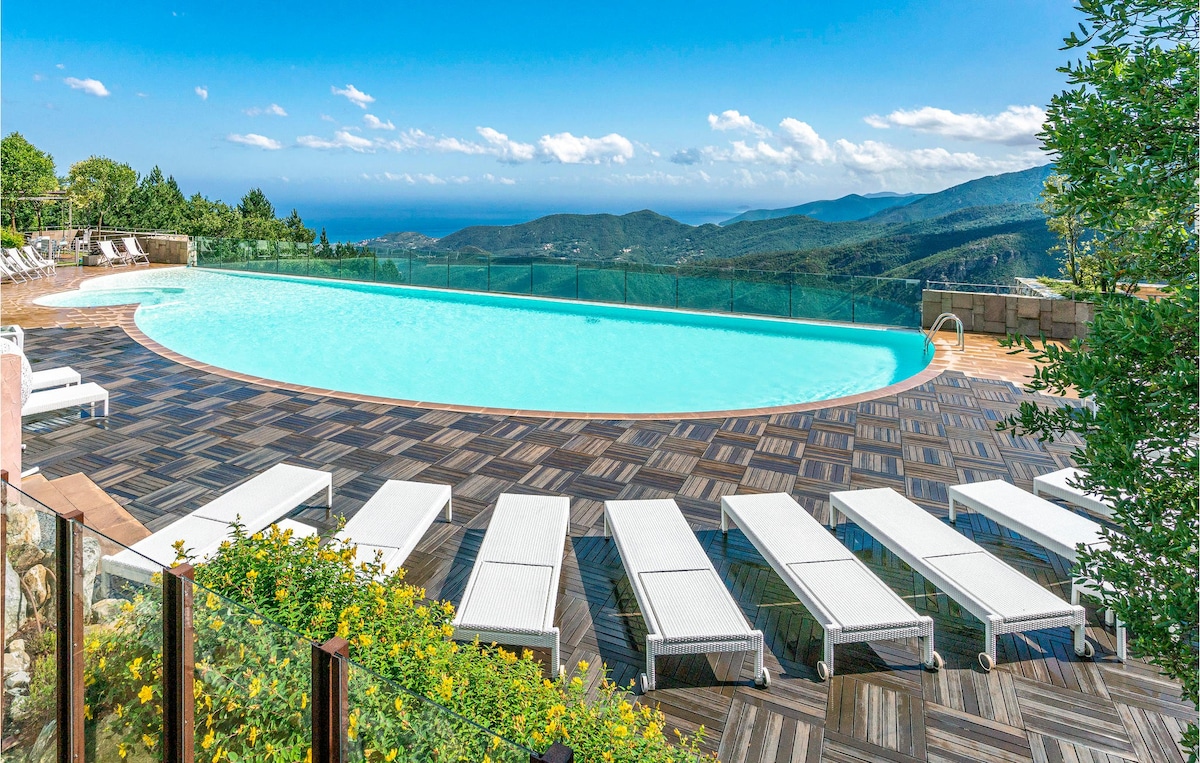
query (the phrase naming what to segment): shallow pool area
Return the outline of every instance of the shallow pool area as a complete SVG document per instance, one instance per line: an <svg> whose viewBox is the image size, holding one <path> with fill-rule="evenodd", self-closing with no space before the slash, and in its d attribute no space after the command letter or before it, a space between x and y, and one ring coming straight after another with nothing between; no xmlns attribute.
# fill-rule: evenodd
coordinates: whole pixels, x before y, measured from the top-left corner
<svg viewBox="0 0 1200 763"><path fill-rule="evenodd" d="M919 332L451 291L178 268L126 272L92 279L75 291L42 297L38 304L79 307L140 303L134 319L144 335L181 355L231 371L295 385L426 403L540 412L635 414L729 411L809 403L872 391L920 373L932 359Z"/></svg>

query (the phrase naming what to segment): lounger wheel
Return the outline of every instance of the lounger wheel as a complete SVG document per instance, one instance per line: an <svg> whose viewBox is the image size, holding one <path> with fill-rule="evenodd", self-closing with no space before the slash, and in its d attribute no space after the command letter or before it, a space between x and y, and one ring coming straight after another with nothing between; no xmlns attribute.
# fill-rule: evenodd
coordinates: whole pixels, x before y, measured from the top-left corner
<svg viewBox="0 0 1200 763"><path fill-rule="evenodd" d="M640 674L639 683L642 695L648 693L649 689L649 682L647 674L643 673Z"/></svg>
<svg viewBox="0 0 1200 763"><path fill-rule="evenodd" d="M1084 641L1084 646L1082 652L1076 650L1076 656L1087 659L1094 657L1095 653L1095 649L1091 642L1087 641Z"/></svg>
<svg viewBox="0 0 1200 763"><path fill-rule="evenodd" d="M940 671L944 666L944 660L938 652L934 651L932 660L928 663L925 663L924 667L929 670L935 672Z"/></svg>
<svg viewBox="0 0 1200 763"><path fill-rule="evenodd" d="M823 681L829 680L830 672L828 665L823 661L818 661L816 664L817 673L820 680Z"/></svg>
<svg viewBox="0 0 1200 763"><path fill-rule="evenodd" d="M755 683L758 688L769 688L771 683L770 674L768 670L764 668L761 677L756 679Z"/></svg>
<svg viewBox="0 0 1200 763"><path fill-rule="evenodd" d="M995 663L992 657L984 652L978 654L978 660L981 667L985 672L989 672L994 668Z"/></svg>

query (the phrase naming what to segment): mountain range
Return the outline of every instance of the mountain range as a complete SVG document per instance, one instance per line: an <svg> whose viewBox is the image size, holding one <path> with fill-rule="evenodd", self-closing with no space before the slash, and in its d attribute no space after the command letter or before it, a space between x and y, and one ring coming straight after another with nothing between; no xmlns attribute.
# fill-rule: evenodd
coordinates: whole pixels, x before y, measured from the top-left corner
<svg viewBox="0 0 1200 763"><path fill-rule="evenodd" d="M623 215L554 214L515 226L471 226L437 240L410 232L391 234L364 242L372 247L396 247L440 252L487 253L500 256L549 257L659 264L706 263L748 268L999 283L1018 275L1048 275L1058 273L1058 261L1046 251L1056 242L1037 203L1052 164L1021 171L980 178L933 194L850 196L775 210L753 210L720 224L690 226L646 209Z"/></svg>

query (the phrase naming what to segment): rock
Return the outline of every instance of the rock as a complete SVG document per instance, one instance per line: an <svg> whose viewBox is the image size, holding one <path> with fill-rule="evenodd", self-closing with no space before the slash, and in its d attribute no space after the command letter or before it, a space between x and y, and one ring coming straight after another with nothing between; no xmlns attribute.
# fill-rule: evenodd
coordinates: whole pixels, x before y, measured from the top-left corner
<svg viewBox="0 0 1200 763"><path fill-rule="evenodd" d="M9 550L9 557L13 566L17 570L22 571L26 570L39 563L45 558L45 553L35 544L21 542L10 545Z"/></svg>
<svg viewBox="0 0 1200 763"><path fill-rule="evenodd" d="M30 658L25 652L6 652L3 657L4 662L3 673L5 680L14 673L23 672L27 672L30 668L31 662Z"/></svg>
<svg viewBox="0 0 1200 763"><path fill-rule="evenodd" d="M39 608L50 599L52 593L50 579L52 573L44 566L39 564L31 568L21 577L21 581L32 600L33 607Z"/></svg>
<svg viewBox="0 0 1200 763"><path fill-rule="evenodd" d="M7 676L4 681L4 687L7 691L16 689L27 690L31 680L30 674L24 670L20 670L12 673Z"/></svg>
<svg viewBox="0 0 1200 763"><path fill-rule="evenodd" d="M122 608L126 601L121 599L109 598L96 601L91 608L91 617L94 623L111 624L119 617L122 612Z"/></svg>
<svg viewBox="0 0 1200 763"><path fill-rule="evenodd" d="M9 716L13 722L19 723L29 716L33 709L30 704L29 697L25 695L14 695L8 700ZM34 760L38 759L31 756L28 760ZM39 734L38 743L42 742Z"/></svg>
<svg viewBox="0 0 1200 763"><path fill-rule="evenodd" d="M19 579L7 556L4 560L5 569L4 606L3 614L6 633L15 632L20 625L20 616L23 612L22 600L23 592L21 591Z"/></svg>
<svg viewBox="0 0 1200 763"><path fill-rule="evenodd" d="M89 616L95 591L97 575L101 557L101 547L98 539L90 535L86 535L83 539L82 555L83 559L83 593L85 613L85 620Z"/></svg>
<svg viewBox="0 0 1200 763"><path fill-rule="evenodd" d="M40 732L26 760L30 763L47 763L55 759L57 745L56 720L51 720Z"/></svg>
<svg viewBox="0 0 1200 763"><path fill-rule="evenodd" d="M20 544L26 544L39 547L42 540L41 525L38 517L38 513L34 508L18 504L13 504L8 507L8 516L7 525L8 535L7 542L10 547Z"/></svg>
<svg viewBox="0 0 1200 763"><path fill-rule="evenodd" d="M25 652L25 639L13 639L8 643L6 651L17 652Z"/></svg>

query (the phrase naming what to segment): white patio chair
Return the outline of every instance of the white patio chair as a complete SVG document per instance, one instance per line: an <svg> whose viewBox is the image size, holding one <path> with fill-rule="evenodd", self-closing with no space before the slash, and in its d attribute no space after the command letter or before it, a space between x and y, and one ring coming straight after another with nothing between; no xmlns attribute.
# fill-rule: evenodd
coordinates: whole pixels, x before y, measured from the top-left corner
<svg viewBox="0 0 1200 763"><path fill-rule="evenodd" d="M50 259L41 255L34 246L27 245L19 249L26 262L38 269L45 275L51 275L55 272L56 264Z"/></svg>
<svg viewBox="0 0 1200 763"><path fill-rule="evenodd" d="M560 633L554 622L564 545L569 533L569 498L560 497L502 494L497 502L453 622L456 641L478 638L481 642L547 648L551 650L551 672L557 675L563 672L560 656Z"/></svg>
<svg viewBox="0 0 1200 763"><path fill-rule="evenodd" d="M5 248L4 253L9 269L18 273L27 279L36 279L42 277L42 272L23 260L17 248Z"/></svg>
<svg viewBox="0 0 1200 763"><path fill-rule="evenodd" d="M1033 492L1035 496L1047 495L1088 510L1099 516L1110 518L1114 515L1111 502L1101 494L1087 492L1078 486L1083 476L1083 472L1077 468L1071 467L1035 477L1033 481Z"/></svg>
<svg viewBox="0 0 1200 763"><path fill-rule="evenodd" d="M944 662L934 649L934 624L932 618L920 615L877 576L787 493L723 496L721 503L721 530L727 534L731 518L824 629L823 659L816 666L819 677L825 681L834 671L834 644L916 637L920 639L922 665L931 670L939 670Z"/></svg>
<svg viewBox="0 0 1200 763"><path fill-rule="evenodd" d="M977 656L984 671L990 671L996 663L996 640L998 635L1067 625L1074 631L1074 650L1079 657L1091 657L1095 650L1085 637L1085 610L1080 605L1067 603L892 489L881 488L830 493L829 527L834 527L841 512L984 624L985 650Z"/></svg>
<svg viewBox="0 0 1200 763"><path fill-rule="evenodd" d="M138 583L150 583L153 575L174 564L177 554L174 545L180 539L195 562L200 563L214 555L229 536L231 523L240 522L248 535L257 532L274 523L318 493L325 493L327 505L332 503L332 473L286 464L277 464L189 514L116 554L102 558L102 567L105 577L118 576Z"/></svg>
<svg viewBox="0 0 1200 763"><path fill-rule="evenodd" d="M147 253L141 247L136 237L128 236L121 239L124 249L126 255L131 264L139 263L150 264Z"/></svg>
<svg viewBox="0 0 1200 763"><path fill-rule="evenodd" d="M18 284L25 283L30 280L24 273L11 266L6 255L0 251L0 276L14 284Z"/></svg>
<svg viewBox="0 0 1200 763"><path fill-rule="evenodd" d="M77 385L81 384L81 374L69 366L32 371L33 383L32 391Z"/></svg>
<svg viewBox="0 0 1200 763"><path fill-rule="evenodd" d="M1078 561L1079 548L1101 550L1109 547L1100 524L1029 493L1002 479L952 486L948 490L950 523L954 522L961 505L1037 543L1075 565ZM1072 577L1071 602L1077 604L1082 594L1103 600L1101 591L1079 578ZM1126 629L1121 621L1115 621L1117 636L1117 659L1125 662L1127 649Z"/></svg>
<svg viewBox="0 0 1200 763"><path fill-rule="evenodd" d="M103 404L103 417L109 416L109 393L97 384L90 382L85 384L77 384L32 392L22 407L22 417L74 407L90 406L92 416L95 416L96 404Z"/></svg>
<svg viewBox="0 0 1200 763"><path fill-rule="evenodd" d="M109 267L126 266L131 263L117 252L112 241L108 240L102 240L97 242L98 248L104 264Z"/></svg>
<svg viewBox="0 0 1200 763"><path fill-rule="evenodd" d="M446 522L452 521L452 498L450 485L393 480L389 480L368 500L334 537L356 544L359 561L378 558L388 571L392 571L402 566L409 555L436 518L444 509Z"/></svg>
<svg viewBox="0 0 1200 763"><path fill-rule="evenodd" d="M655 659L660 655L701 654L721 652L753 652L755 683L762 688L770 685L770 676L763 663L764 641L762 632L751 628L688 525L673 499L605 501L605 536L612 534L646 624L646 671L641 677L642 692L652 691L656 688Z"/></svg>

